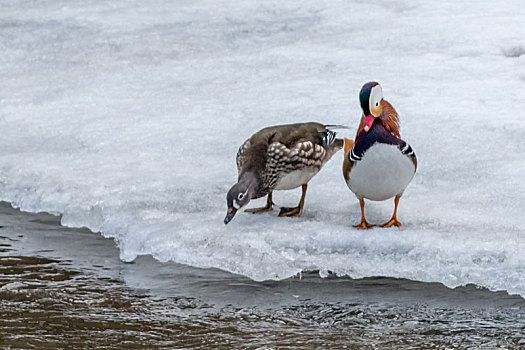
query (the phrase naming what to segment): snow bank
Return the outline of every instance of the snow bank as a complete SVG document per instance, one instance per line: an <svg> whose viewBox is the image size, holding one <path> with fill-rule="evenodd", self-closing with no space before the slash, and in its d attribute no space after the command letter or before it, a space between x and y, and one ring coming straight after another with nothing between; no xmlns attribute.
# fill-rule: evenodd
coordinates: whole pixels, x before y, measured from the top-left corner
<svg viewBox="0 0 525 350"><path fill-rule="evenodd" d="M525 295L525 191L522 178L525 167L524 85L525 81L525 9L519 0L500 2L412 1L323 2L170 1L60 1L0 3L0 197L25 210L63 213L63 225L87 227L117 240L123 260L133 260L137 255L150 254L160 260L228 270L257 280L285 278L303 270L317 270L355 277L378 275L442 282L450 287L470 283ZM236 178L235 153L242 140L266 125L309 120L356 127L360 113L357 94L362 84L370 79L382 82L385 96L401 113L402 135L414 148L419 158L419 171L401 201L399 218L406 225L401 229L374 229L363 233L350 227L359 220L359 204L347 188L341 174L342 153L338 154L310 184L303 219L277 218L277 212L258 216L241 213L226 227L222 222L226 211L225 194ZM393 202L368 204L369 221L380 224L390 218ZM296 205L300 191L277 192L273 199L280 205Z"/></svg>

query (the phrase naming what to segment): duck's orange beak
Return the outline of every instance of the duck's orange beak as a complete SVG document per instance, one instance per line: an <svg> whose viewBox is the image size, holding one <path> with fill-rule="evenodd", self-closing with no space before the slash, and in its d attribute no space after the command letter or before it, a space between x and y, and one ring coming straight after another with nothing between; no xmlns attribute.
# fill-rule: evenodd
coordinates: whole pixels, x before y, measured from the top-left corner
<svg viewBox="0 0 525 350"><path fill-rule="evenodd" d="M375 116L371 114L366 116L365 115L364 124L364 129L367 133L369 131L372 126L373 123L375 119Z"/></svg>

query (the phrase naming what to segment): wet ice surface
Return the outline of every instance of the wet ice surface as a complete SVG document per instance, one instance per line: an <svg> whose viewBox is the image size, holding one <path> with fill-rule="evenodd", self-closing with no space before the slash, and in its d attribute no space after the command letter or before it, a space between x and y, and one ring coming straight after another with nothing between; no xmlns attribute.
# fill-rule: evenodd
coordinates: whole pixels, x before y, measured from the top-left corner
<svg viewBox="0 0 525 350"><path fill-rule="evenodd" d="M67 1L54 0L36 3L25 1L0 1L0 198L29 211L60 212L63 225L89 228L117 240L121 258L129 262L139 255L152 255L155 259L235 272L257 280L284 279L302 271L331 272L352 277L387 276L442 283L452 287L470 283L525 296L525 245L523 169L525 165L524 70L525 8L520 0L509 0L495 6L493 2L413 1L270 2L240 1L207 2ZM419 171L401 201L399 214L403 229L358 231L350 227L359 220L359 206L340 175L342 158L340 153L310 182L303 219L280 219L273 213L257 216L240 213L227 228L223 224L226 192L236 179L234 156L239 145L256 130L271 124L312 120L356 127L360 113L356 95L363 82L374 79L382 83L386 100L391 101L401 115L402 135L414 148L419 158ZM372 223L382 223L391 216L392 202L368 204L366 213ZM280 205L296 205L299 191L277 193L273 199Z"/></svg>
<svg viewBox="0 0 525 350"><path fill-rule="evenodd" d="M0 204L0 221L4 226L0 233L0 347L17 348L45 347L166 348L198 347L291 348L456 348L519 348L525 346L525 299L502 292L495 293L472 286L449 289L440 284L387 278L353 280L346 278L320 278L314 273L282 281L255 282L245 277L214 269L199 269L173 263L161 263L149 257L140 257L132 264L119 261L113 242L86 230L69 229L59 226L59 219L46 214L25 214Z"/></svg>

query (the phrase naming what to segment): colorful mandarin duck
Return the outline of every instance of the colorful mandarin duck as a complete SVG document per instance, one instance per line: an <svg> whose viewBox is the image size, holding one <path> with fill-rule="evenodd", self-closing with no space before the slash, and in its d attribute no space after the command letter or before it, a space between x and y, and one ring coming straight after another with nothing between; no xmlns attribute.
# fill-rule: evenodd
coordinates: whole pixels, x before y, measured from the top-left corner
<svg viewBox="0 0 525 350"><path fill-rule="evenodd" d="M245 210L252 213L262 213L273 209L272 191L293 189L302 186L302 195L298 206L291 208L282 207L278 216L302 216L303 208L308 181L318 173L326 162L339 150L343 147L343 140L335 138L336 132L326 129L330 126L317 123L299 123L297 124L281 125L264 128L253 135L240 146L236 158L238 173L238 183L233 185L227 194L227 204L228 208L224 223L226 224L232 220L238 210L248 204L251 199L267 196L267 206Z"/></svg>
<svg viewBox="0 0 525 350"><path fill-rule="evenodd" d="M416 156L410 145L400 138L399 129L399 117L392 105L383 99L382 88L377 82L369 82L362 87L359 97L363 115L357 133L355 143L345 138L344 150L345 154L343 166L343 174L348 186L360 201L361 213L361 222L353 227L367 229L373 226L366 221L364 213L364 198L375 201L383 201L393 197L395 205L393 217L381 227L403 226L397 219L397 210L400 198L413 177L417 167L417 161Z"/></svg>

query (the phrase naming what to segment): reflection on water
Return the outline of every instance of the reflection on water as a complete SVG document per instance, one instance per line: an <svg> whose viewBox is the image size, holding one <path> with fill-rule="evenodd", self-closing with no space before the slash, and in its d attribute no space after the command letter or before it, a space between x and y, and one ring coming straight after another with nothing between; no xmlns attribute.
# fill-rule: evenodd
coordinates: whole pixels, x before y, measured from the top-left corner
<svg viewBox="0 0 525 350"><path fill-rule="evenodd" d="M0 347L23 348L97 347L114 348L239 348L470 348L486 347L525 348L525 301L520 297L491 292L471 286L450 290L441 285L383 278L356 280L337 278L320 279L314 272L288 281L257 283L245 278L216 270L197 269L170 263L159 263L148 257L142 257L132 264L120 263L114 243L88 231L67 229L57 225L58 219L44 214L35 215L21 213L2 203L0 207L0 219L4 227L0 231Z"/></svg>

